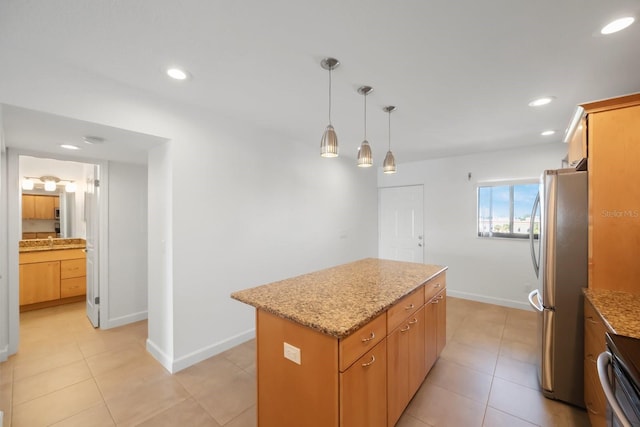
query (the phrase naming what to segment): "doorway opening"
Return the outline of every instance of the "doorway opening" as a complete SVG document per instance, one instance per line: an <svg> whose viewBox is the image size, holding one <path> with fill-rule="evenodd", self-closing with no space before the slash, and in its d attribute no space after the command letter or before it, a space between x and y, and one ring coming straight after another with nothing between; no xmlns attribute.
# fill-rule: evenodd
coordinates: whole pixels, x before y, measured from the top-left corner
<svg viewBox="0 0 640 427"><path fill-rule="evenodd" d="M82 301L86 301L86 311L89 322L95 327L99 327L99 268L98 255L99 183L100 166L96 164L27 155L18 155L18 171L20 190L19 255L19 311L23 312Z"/></svg>

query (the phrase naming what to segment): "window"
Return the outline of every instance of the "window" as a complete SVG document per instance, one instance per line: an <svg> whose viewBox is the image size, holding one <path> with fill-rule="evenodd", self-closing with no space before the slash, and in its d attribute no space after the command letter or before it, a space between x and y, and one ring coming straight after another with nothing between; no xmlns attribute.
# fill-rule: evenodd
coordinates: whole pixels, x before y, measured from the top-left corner
<svg viewBox="0 0 640 427"><path fill-rule="evenodd" d="M479 237L492 237L528 239L531 225L531 212L539 187L536 180L516 183L498 183L482 184L478 186L478 223L477 232ZM537 238L539 232L540 222L539 211L535 216L533 227L534 237Z"/></svg>

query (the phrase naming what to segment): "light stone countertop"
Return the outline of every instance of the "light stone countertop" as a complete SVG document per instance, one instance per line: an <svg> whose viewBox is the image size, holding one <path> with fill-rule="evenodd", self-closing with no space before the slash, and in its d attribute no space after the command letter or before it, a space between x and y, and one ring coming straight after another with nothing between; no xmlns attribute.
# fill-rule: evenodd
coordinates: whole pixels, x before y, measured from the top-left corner
<svg viewBox="0 0 640 427"><path fill-rule="evenodd" d="M86 243L85 239L77 238L54 238L52 239L31 239L19 241L19 251L20 253L70 249L83 249L86 247Z"/></svg>
<svg viewBox="0 0 640 427"><path fill-rule="evenodd" d="M640 295L620 291L616 291L601 289L593 289L589 288L583 290L586 297L594 306L608 326L615 334L627 336L634 338L640 339Z"/></svg>
<svg viewBox="0 0 640 427"><path fill-rule="evenodd" d="M445 266L421 264L368 258L354 262L264 285L232 293L231 297L237 300L340 339L346 337L433 277L447 269Z"/></svg>

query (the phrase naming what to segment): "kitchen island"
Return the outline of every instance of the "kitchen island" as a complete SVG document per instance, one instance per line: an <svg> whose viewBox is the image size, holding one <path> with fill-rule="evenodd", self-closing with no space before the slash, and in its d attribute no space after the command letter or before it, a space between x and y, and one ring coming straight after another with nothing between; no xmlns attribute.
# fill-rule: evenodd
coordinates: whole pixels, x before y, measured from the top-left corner
<svg viewBox="0 0 640 427"><path fill-rule="evenodd" d="M394 426L444 347L446 334L446 267L370 258L233 293L232 298L256 307L258 409L257 415L259 427L316 426L320 427L341 426Z"/></svg>

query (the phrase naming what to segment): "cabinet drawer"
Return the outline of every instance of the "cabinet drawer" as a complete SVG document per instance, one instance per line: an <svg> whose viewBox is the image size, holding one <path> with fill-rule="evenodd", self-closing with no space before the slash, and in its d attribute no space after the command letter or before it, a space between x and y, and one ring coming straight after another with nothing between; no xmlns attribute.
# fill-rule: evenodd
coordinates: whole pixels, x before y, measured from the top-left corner
<svg viewBox="0 0 640 427"><path fill-rule="evenodd" d="M86 294L86 276L72 278L62 279L60 283L60 297L63 298L82 295Z"/></svg>
<svg viewBox="0 0 640 427"><path fill-rule="evenodd" d="M65 260L61 261L61 279L65 279L70 278L86 276L86 259L77 259Z"/></svg>
<svg viewBox="0 0 640 427"><path fill-rule="evenodd" d="M424 286L421 286L410 294L404 297L390 308L388 309L387 316L387 330L392 331L402 323L409 316L417 311L420 307L424 305Z"/></svg>
<svg viewBox="0 0 640 427"><path fill-rule="evenodd" d="M372 348L386 336L386 313L383 313L352 334L340 341L339 346L340 368L341 372L347 369L352 363L366 352Z"/></svg>
<svg viewBox="0 0 640 427"><path fill-rule="evenodd" d="M446 287L446 276L444 272L432 279L427 282L424 287L425 289L425 294L424 301L425 303L429 301L439 292Z"/></svg>

